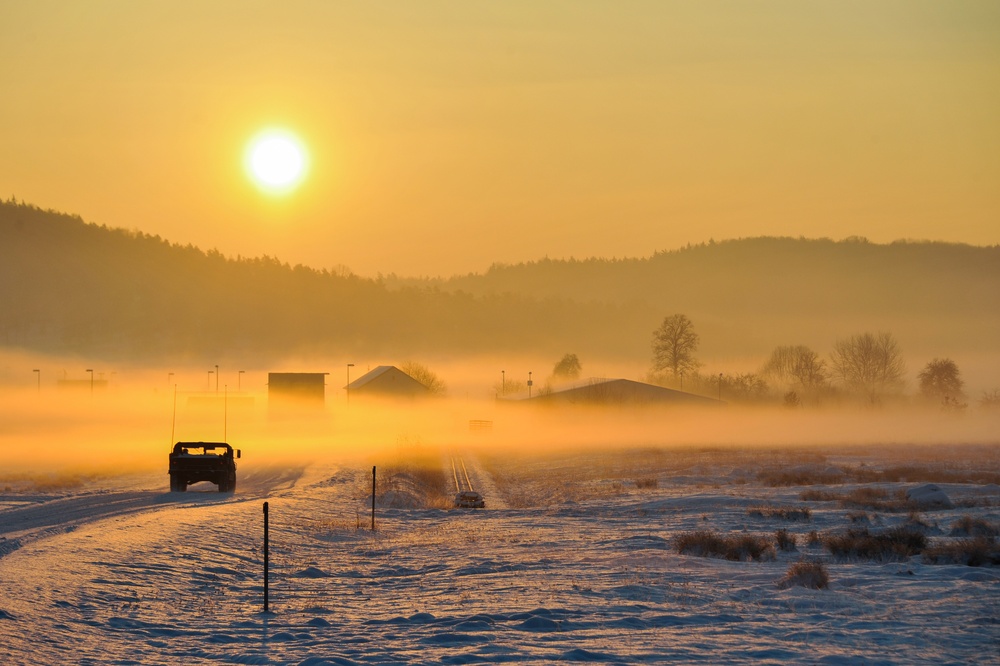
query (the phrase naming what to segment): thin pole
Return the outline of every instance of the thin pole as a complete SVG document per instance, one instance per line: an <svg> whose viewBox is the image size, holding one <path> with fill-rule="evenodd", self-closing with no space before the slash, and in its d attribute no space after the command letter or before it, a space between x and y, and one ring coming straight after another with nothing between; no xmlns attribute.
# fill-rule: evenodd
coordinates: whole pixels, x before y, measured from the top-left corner
<svg viewBox="0 0 1000 666"><path fill-rule="evenodd" d="M269 612L269 545L269 527L268 502L263 502L264 530L264 543L263 547L264 557L264 612Z"/></svg>
<svg viewBox="0 0 1000 666"><path fill-rule="evenodd" d="M170 446L174 445L175 428L176 420L176 406L177 390L177 386L175 383L174 388L173 403L172 424L171 433Z"/></svg>
<svg viewBox="0 0 1000 666"><path fill-rule="evenodd" d="M223 441L226 442L228 441L227 437L228 415L228 385L224 385L224 436Z"/></svg>
<svg viewBox="0 0 1000 666"><path fill-rule="evenodd" d="M372 506L371 529L374 533L375 529L375 507L376 485L376 466L373 466L372 473L373 480L372 489Z"/></svg>

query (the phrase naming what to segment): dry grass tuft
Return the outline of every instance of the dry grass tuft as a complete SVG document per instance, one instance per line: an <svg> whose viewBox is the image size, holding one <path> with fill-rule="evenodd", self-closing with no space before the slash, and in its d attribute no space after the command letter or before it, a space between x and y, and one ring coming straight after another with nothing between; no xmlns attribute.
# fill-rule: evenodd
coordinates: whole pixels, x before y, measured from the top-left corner
<svg viewBox="0 0 1000 666"><path fill-rule="evenodd" d="M777 518L788 521L807 521L811 520L811 511L808 507L798 508L767 506L757 506L747 508L747 515L752 517L771 518Z"/></svg>
<svg viewBox="0 0 1000 666"><path fill-rule="evenodd" d="M927 537L921 532L908 529L904 527L896 527L881 533L871 533L867 528L859 529L851 529L844 534L826 536L824 545L834 557L844 560L867 560L883 562L904 560L913 555L920 554L927 544Z"/></svg>
<svg viewBox="0 0 1000 666"><path fill-rule="evenodd" d="M797 540L796 536L785 529L778 529L775 534L775 539L778 549L785 552L797 551Z"/></svg>
<svg viewBox="0 0 1000 666"><path fill-rule="evenodd" d="M820 562L801 560L790 565L784 577L777 584L780 590L798 586L805 587L811 589L829 589L829 575L824 565Z"/></svg>
<svg viewBox="0 0 1000 666"><path fill-rule="evenodd" d="M950 530L949 535L953 537L995 537L1000 536L1000 527L981 518L977 518L969 515L964 515L953 523Z"/></svg>
<svg viewBox="0 0 1000 666"><path fill-rule="evenodd" d="M656 489L658 486L658 479L654 477L648 477L646 478L640 478L635 480L636 487L640 489Z"/></svg>
<svg viewBox="0 0 1000 666"><path fill-rule="evenodd" d="M767 538L759 535L745 534L722 535L708 530L702 530L680 535L676 540L675 547L678 553L706 557L720 557L732 561L760 561L774 559L775 554L773 546Z"/></svg>
<svg viewBox="0 0 1000 666"><path fill-rule="evenodd" d="M992 537L979 536L978 537L962 539L944 543L935 544L923 551L922 558L925 563L932 564L955 564L971 566L993 566L1000 565L1000 547Z"/></svg>
<svg viewBox="0 0 1000 666"><path fill-rule="evenodd" d="M804 486L815 485L829 485L843 483L844 475L840 471L808 470L799 471L777 470L764 470L757 476L762 485L773 487Z"/></svg>

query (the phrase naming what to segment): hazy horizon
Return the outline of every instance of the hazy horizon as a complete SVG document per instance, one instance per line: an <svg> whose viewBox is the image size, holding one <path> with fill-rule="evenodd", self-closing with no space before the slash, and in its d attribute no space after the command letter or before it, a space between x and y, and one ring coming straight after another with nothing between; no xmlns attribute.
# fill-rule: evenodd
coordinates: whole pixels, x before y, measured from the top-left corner
<svg viewBox="0 0 1000 666"><path fill-rule="evenodd" d="M985 2L794 3L526 3L359 3L289 2L137 3L106 0L81 5L56 1L4 4L0 62L8 93L0 114L1 194L79 215L96 224L133 229L234 256L270 256L319 268L345 266L360 275L447 276L545 257L638 257L692 243L755 236L864 237L880 243L906 238L988 245L999 243L1000 196L993 184L1000 179L1000 40L1000 8ZM281 127L297 135L305 151L306 174L299 187L277 194L248 180L244 160L249 140L266 127Z"/></svg>

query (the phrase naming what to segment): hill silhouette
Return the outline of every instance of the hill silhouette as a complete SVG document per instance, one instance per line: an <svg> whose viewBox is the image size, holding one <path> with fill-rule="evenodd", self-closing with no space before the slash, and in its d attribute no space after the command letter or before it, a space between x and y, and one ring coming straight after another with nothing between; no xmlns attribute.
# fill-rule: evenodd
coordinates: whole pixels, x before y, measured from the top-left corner
<svg viewBox="0 0 1000 666"><path fill-rule="evenodd" d="M666 315L681 311L693 320L702 339L701 354L708 356L764 355L780 344L808 344L825 353L835 339L864 330L891 330L908 352L944 355L959 352L995 352L1000 333L1000 248L929 242L898 242L882 246L858 238L837 242L828 239L754 238L703 244L638 259L543 260L514 265L495 265L485 272L443 279L367 278L284 263L274 257L228 258L219 252L171 243L157 236L85 223L81 218L10 201L0 206L0 345L43 352L87 354L134 360L272 358L296 354L368 354L399 358L422 354L533 353L557 356L568 350L607 358L648 359L651 334Z"/></svg>

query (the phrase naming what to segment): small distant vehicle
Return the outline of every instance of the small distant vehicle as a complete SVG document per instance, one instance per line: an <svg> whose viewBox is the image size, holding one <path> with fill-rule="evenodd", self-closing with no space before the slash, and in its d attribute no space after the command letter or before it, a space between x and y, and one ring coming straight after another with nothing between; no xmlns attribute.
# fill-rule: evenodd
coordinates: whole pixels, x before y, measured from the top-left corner
<svg viewBox="0 0 1000 666"><path fill-rule="evenodd" d="M483 498L478 492L472 491L461 491L456 494L454 504L458 508L485 508L485 502Z"/></svg>
<svg viewBox="0 0 1000 666"><path fill-rule="evenodd" d="M185 492L188 485L199 482L208 481L217 485L219 492L236 492L236 460L242 456L239 449L234 450L228 443L204 442L177 442L169 456L170 491L175 492Z"/></svg>

